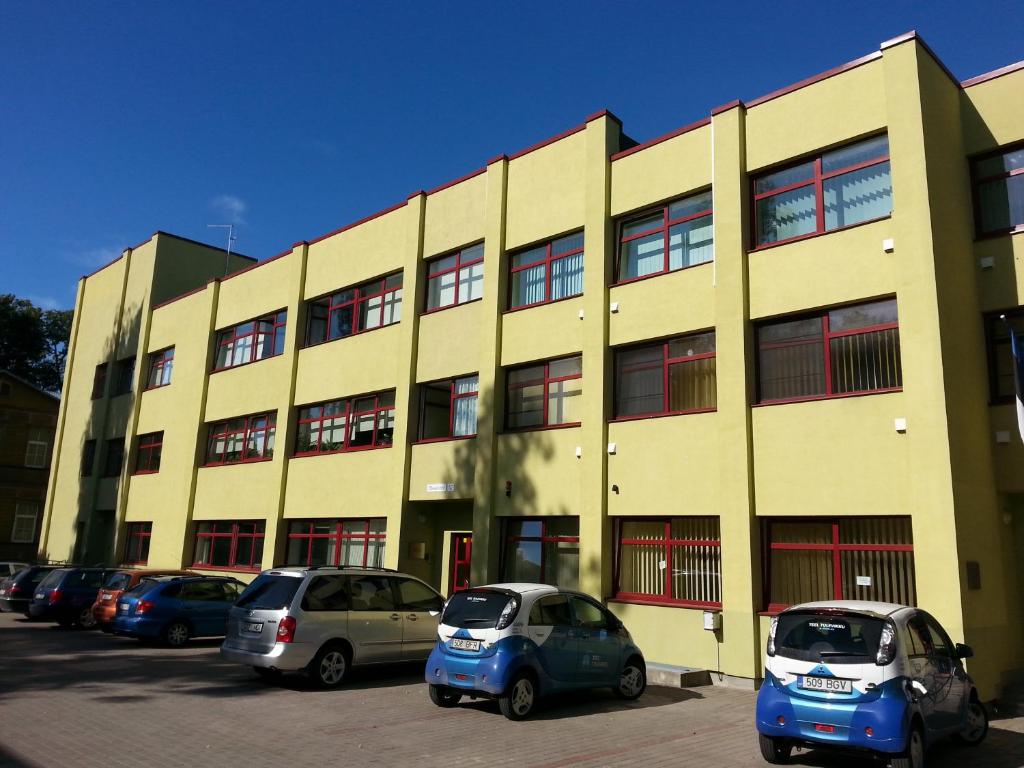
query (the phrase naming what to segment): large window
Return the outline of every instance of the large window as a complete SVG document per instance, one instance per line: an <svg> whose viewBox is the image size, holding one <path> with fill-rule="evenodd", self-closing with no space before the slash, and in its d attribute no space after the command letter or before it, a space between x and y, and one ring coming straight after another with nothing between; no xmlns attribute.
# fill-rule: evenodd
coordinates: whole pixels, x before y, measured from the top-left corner
<svg viewBox="0 0 1024 768"><path fill-rule="evenodd" d="M402 288L403 274L399 272L361 285L344 289L332 294L308 302L308 313L306 345L313 345L397 323L401 320Z"/></svg>
<svg viewBox="0 0 1024 768"><path fill-rule="evenodd" d="M1014 361L1012 356L1008 324L1013 328L1019 343L1024 339L1024 307L1013 310L986 316L986 332L988 343L990 382L990 398L993 403L1010 402L1015 396ZM1005 322L1001 319L1000 314L1005 314Z"/></svg>
<svg viewBox="0 0 1024 768"><path fill-rule="evenodd" d="M911 519L907 517L852 517L832 520L803 520L773 519L764 521L765 602L769 610L780 610L786 606L809 601L848 599L886 602L914 605L916 600Z"/></svg>
<svg viewBox="0 0 1024 768"><path fill-rule="evenodd" d="M287 310L281 311L222 330L217 332L215 370L221 370L239 366L282 354L284 350Z"/></svg>
<svg viewBox="0 0 1024 768"><path fill-rule="evenodd" d="M792 240L889 216L892 211L892 190L887 135L882 135L837 149L788 167L759 176L754 181L755 246L759 246Z"/></svg>
<svg viewBox="0 0 1024 768"><path fill-rule="evenodd" d="M108 372L108 363L103 363L95 366L93 386L91 393L91 398L95 400L103 397L106 389L106 383Z"/></svg>
<svg viewBox="0 0 1024 768"><path fill-rule="evenodd" d="M124 564L135 565L145 565L148 561L152 528L152 522L133 522L126 525Z"/></svg>
<svg viewBox="0 0 1024 768"><path fill-rule="evenodd" d="M615 350L615 418L628 418L642 416L690 413L714 410L717 405L715 332L711 331L666 340L653 344Z"/></svg>
<svg viewBox="0 0 1024 768"><path fill-rule="evenodd" d="M757 327L758 402L786 401L896 390L902 386L900 343L896 299L837 308L797 319L774 320Z"/></svg>
<svg viewBox="0 0 1024 768"><path fill-rule="evenodd" d="M484 245L480 243L455 253L432 260L428 264L426 312L429 312L483 298L483 271Z"/></svg>
<svg viewBox="0 0 1024 768"><path fill-rule="evenodd" d="M583 286L584 234L579 232L527 250L512 254L510 258L510 309L525 307L558 300L582 294Z"/></svg>
<svg viewBox="0 0 1024 768"><path fill-rule="evenodd" d="M578 589L579 569L579 517L548 517L532 519L505 519L505 546L502 564L502 582L544 583L570 589Z"/></svg>
<svg viewBox="0 0 1024 768"><path fill-rule="evenodd" d="M25 466L32 468L45 468L48 462L49 456L48 430L43 427L30 427L28 431L28 438L26 446L25 461Z"/></svg>
<svg viewBox="0 0 1024 768"><path fill-rule="evenodd" d="M39 513L39 503L34 501L17 501L11 535L10 543L33 543L36 539L36 532Z"/></svg>
<svg viewBox="0 0 1024 768"><path fill-rule="evenodd" d="M302 566L353 566L379 568L383 566L384 551L386 535L386 518L371 518L366 519L303 520L290 522L288 530L287 564Z"/></svg>
<svg viewBox="0 0 1024 768"><path fill-rule="evenodd" d="M454 437L472 436L477 433L478 375L472 375L453 379L440 381L421 385L420 419L419 440L433 440Z"/></svg>
<svg viewBox="0 0 1024 768"><path fill-rule="evenodd" d="M206 466L254 461L269 460L273 455L276 430L276 412L252 415L210 424L208 430Z"/></svg>
<svg viewBox="0 0 1024 768"><path fill-rule="evenodd" d="M1020 231L1024 230L1024 145L1009 149L1003 149L997 153L974 159L971 166L974 189L976 231L978 235L984 235Z"/></svg>
<svg viewBox="0 0 1024 768"><path fill-rule="evenodd" d="M617 282L623 282L651 275L677 270L711 261L713 257L712 195L709 191L677 201L627 220L621 224L617 271Z"/></svg>
<svg viewBox="0 0 1024 768"><path fill-rule="evenodd" d="M201 567L259 571L262 563L265 523L261 521L218 521L197 523L195 549L194 566Z"/></svg>
<svg viewBox="0 0 1024 768"><path fill-rule="evenodd" d="M573 425L579 425L582 395L582 358L578 355L534 365L508 370L506 378L506 428L511 430Z"/></svg>
<svg viewBox="0 0 1024 768"><path fill-rule="evenodd" d="M132 387L135 369L136 358L134 356L117 361L115 370L116 374L115 386L113 396L128 394L132 391Z"/></svg>
<svg viewBox="0 0 1024 768"><path fill-rule="evenodd" d="M135 474L149 474L159 472L162 449L163 431L160 432L140 435L138 439L135 470Z"/></svg>
<svg viewBox="0 0 1024 768"><path fill-rule="evenodd" d="M620 519L617 526L618 542L614 595L616 599L643 602L667 603L698 607L721 607L721 562L719 521L718 517L673 517L656 519Z"/></svg>
<svg viewBox="0 0 1024 768"><path fill-rule="evenodd" d="M110 440L105 440L105 447L102 477L118 477L121 471L124 455L125 442L124 438L115 438Z"/></svg>
<svg viewBox="0 0 1024 768"><path fill-rule="evenodd" d="M149 370L147 380L147 389L152 389L170 384L172 375L174 355L174 346L166 349L149 354Z"/></svg>
<svg viewBox="0 0 1024 768"><path fill-rule="evenodd" d="M395 391L384 392L305 406L299 409L295 451L295 456L302 456L392 446L395 418Z"/></svg>

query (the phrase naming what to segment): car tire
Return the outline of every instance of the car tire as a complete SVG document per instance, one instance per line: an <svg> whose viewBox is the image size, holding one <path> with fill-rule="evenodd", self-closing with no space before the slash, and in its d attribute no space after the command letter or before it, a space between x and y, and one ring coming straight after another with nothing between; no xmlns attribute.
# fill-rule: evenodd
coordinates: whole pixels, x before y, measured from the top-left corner
<svg viewBox="0 0 1024 768"><path fill-rule="evenodd" d="M191 631L189 625L182 621L173 621L163 630L163 639L165 644L171 647L182 647L187 643L191 635Z"/></svg>
<svg viewBox="0 0 1024 768"><path fill-rule="evenodd" d="M430 684L429 687L429 695L430 699L436 706L444 708L450 708L455 706L461 701L462 695L444 686Z"/></svg>
<svg viewBox="0 0 1024 768"><path fill-rule="evenodd" d="M253 666L253 669L257 676L266 681L276 681L283 675L279 670L257 666Z"/></svg>
<svg viewBox="0 0 1024 768"><path fill-rule="evenodd" d="M984 739L987 734L989 725L987 711L982 703L973 694L967 705L967 723L964 729L954 736L955 740L962 744L969 746L978 746Z"/></svg>
<svg viewBox="0 0 1024 768"><path fill-rule="evenodd" d="M326 646L320 650L308 666L307 671L314 684L320 688L333 688L338 686L346 679L351 663L351 657L347 649L343 646L335 644Z"/></svg>
<svg viewBox="0 0 1024 768"><path fill-rule="evenodd" d="M81 611L78 617L77 622L80 627L87 630L95 629L97 625L97 621L90 607Z"/></svg>
<svg viewBox="0 0 1024 768"><path fill-rule="evenodd" d="M788 740L779 738L772 737L758 733L760 751L763 758L766 762L773 764L784 764L788 763L792 750L792 745Z"/></svg>
<svg viewBox="0 0 1024 768"><path fill-rule="evenodd" d="M924 735L920 725L915 723L911 729L904 752L899 755L893 757L890 764L892 768L923 768L925 761L925 748Z"/></svg>
<svg viewBox="0 0 1024 768"><path fill-rule="evenodd" d="M637 656L629 659L623 668L618 685L613 688L614 694L619 698L625 700L636 700L645 692L647 683L644 663Z"/></svg>
<svg viewBox="0 0 1024 768"><path fill-rule="evenodd" d="M500 710L505 717L511 720L524 720L534 711L538 696L536 680L534 676L524 671L517 674L512 680L503 694L498 697Z"/></svg>

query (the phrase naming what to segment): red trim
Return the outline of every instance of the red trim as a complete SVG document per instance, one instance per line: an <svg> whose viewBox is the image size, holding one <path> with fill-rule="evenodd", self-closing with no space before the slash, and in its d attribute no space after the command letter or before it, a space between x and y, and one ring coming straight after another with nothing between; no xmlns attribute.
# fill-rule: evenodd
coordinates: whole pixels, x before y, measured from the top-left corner
<svg viewBox="0 0 1024 768"><path fill-rule="evenodd" d="M458 178L434 188L424 193L428 196L435 194L469 180L486 172L487 168L486 167L473 171Z"/></svg>
<svg viewBox="0 0 1024 768"><path fill-rule="evenodd" d="M163 431L138 436L136 456L135 475L146 474L154 474L159 472L160 462L160 455L162 451Z"/></svg>
<svg viewBox="0 0 1024 768"><path fill-rule="evenodd" d="M746 102L747 110L813 84L817 83L861 66L875 60L880 59L882 55L880 50L872 53L792 84Z"/></svg>
<svg viewBox="0 0 1024 768"><path fill-rule="evenodd" d="M391 326L399 323L400 319L385 323L384 316L388 296L404 290L404 270L399 270L370 280L354 286L342 287L323 295L306 301L307 317L304 346L311 347ZM343 311L347 306L352 308L351 332L347 334L331 337L332 317L334 313ZM360 318L362 306L380 298L380 324L370 328L363 328ZM316 341L310 341L310 330L313 320L322 320L324 324L324 337ZM322 305L326 302L327 313L325 317L314 317L314 305ZM349 291L353 294L352 298L334 304L334 297ZM388 281L397 276L401 278L400 284L388 286ZM370 293L367 289L379 283L381 289ZM397 301L397 310L401 312L402 298ZM392 312L396 307L396 301L392 297Z"/></svg>
<svg viewBox="0 0 1024 768"><path fill-rule="evenodd" d="M713 602L674 600L661 598L656 598L642 594L630 593L621 593L607 599L607 603L646 605L677 608L722 609L722 602Z"/></svg>
<svg viewBox="0 0 1024 768"><path fill-rule="evenodd" d="M451 538L451 560L449 585L451 594L470 588L469 569L471 562L473 533L452 533ZM460 566L467 575L463 584L457 584Z"/></svg>
<svg viewBox="0 0 1024 768"><path fill-rule="evenodd" d="M713 117L737 107L745 107L745 103L737 99L714 108L710 112L711 116Z"/></svg>
<svg viewBox="0 0 1024 768"><path fill-rule="evenodd" d="M412 445L425 445L455 441L475 439L478 435L474 434L472 435L429 438L422 438L415 441Z"/></svg>
<svg viewBox="0 0 1024 768"><path fill-rule="evenodd" d="M267 259L263 260L237 271L216 279L218 281L222 283L280 259L292 253L292 248Z"/></svg>
<svg viewBox="0 0 1024 768"><path fill-rule="evenodd" d="M588 123L603 117L607 117L616 122L621 126L623 121L619 118L608 109L602 109L586 117L584 122Z"/></svg>
<svg viewBox="0 0 1024 768"><path fill-rule="evenodd" d="M513 434L551 430L573 428L577 428L581 426L582 422L570 422L570 423L551 425L544 425L532 427L506 428L502 434Z"/></svg>
<svg viewBox="0 0 1024 768"><path fill-rule="evenodd" d="M263 455L267 452L267 444L272 438L276 443L276 411L237 417L209 424L207 430L205 467L269 461L273 460L273 447L270 456ZM241 435L241 445L240 458L231 460L227 459L227 448L229 439ZM263 452L250 456L249 447L250 439L262 432L264 443ZM212 459L214 442L219 438L223 440L224 451L220 459ZM243 421L242 428L229 429L228 425L233 421ZM265 420L264 426L256 426L257 420Z"/></svg>
<svg viewBox="0 0 1024 768"><path fill-rule="evenodd" d="M581 296L583 291L556 299L552 299L552 266L556 262L576 256L583 256L585 252L585 244L577 248L556 254L553 253L553 245L557 242L584 234L582 230L559 236L549 241L517 249L509 255L508 264L507 311L523 309ZM544 265L545 278L544 299L527 304L512 306L513 298L513 274ZM513 266L514 260L517 256L541 248L545 248L545 254L531 262L517 266Z"/></svg>
<svg viewBox="0 0 1024 768"><path fill-rule="evenodd" d="M425 439L434 441L461 438L475 437L476 433L469 435L454 435L456 407L459 400L472 398L478 402L479 392L479 375L475 373L455 377L451 379L446 379L429 382L420 385L420 420L418 432L421 436L424 430L427 411L427 404L426 400L428 388L440 389L439 385L448 384L448 432L447 436ZM476 388L470 391L458 392L457 387L458 382L473 378L477 379ZM434 407L438 406L435 402Z"/></svg>
<svg viewBox="0 0 1024 768"><path fill-rule="evenodd" d="M615 153L610 156L610 161L615 161L649 148L697 129L709 125L711 121L710 118L705 118L684 126L668 133L647 141L625 150Z"/></svg>
<svg viewBox="0 0 1024 768"><path fill-rule="evenodd" d="M1004 170L999 173L981 177L977 177L977 167L979 163L995 158L1002 158L1011 153L1024 150L1024 142L1016 141L1002 146L994 150L984 152L970 157L970 169L974 218L975 240L985 239L1006 234L1015 234L1024 230L1024 222L1013 224L1008 227L992 230L982 231L982 213L979 189L981 185L1002 181L1007 181L1012 177L1024 174L1024 168Z"/></svg>
<svg viewBox="0 0 1024 768"><path fill-rule="evenodd" d="M508 161L509 157L505 154L500 154L487 161L488 166L497 162Z"/></svg>
<svg viewBox="0 0 1024 768"><path fill-rule="evenodd" d="M175 347L171 346L157 351L149 353L149 368L147 375L145 391L161 388L170 385L173 374L173 364ZM152 384L154 374L159 371L157 378L158 382L164 378L163 371L169 367L170 369L167 374L167 381L163 383Z"/></svg>
<svg viewBox="0 0 1024 768"><path fill-rule="evenodd" d="M508 314L541 306L551 305L575 299L579 299L582 297L582 293L542 302L537 302L530 304L503 310L502 314Z"/></svg>
<svg viewBox="0 0 1024 768"><path fill-rule="evenodd" d="M712 202L709 198L709 207L695 213L670 220L670 212L673 205L707 194L711 190L702 190L649 209L639 211L621 219L617 224L618 232L618 247L614 259L613 271L614 285L623 284L656 275L660 275L708 263L713 260L679 267L673 270L670 265L671 251L670 235L672 227L700 219L713 216ZM627 243L659 233L663 234L663 268L659 271L628 278L620 278L619 274L622 266L623 246ZM626 236L624 232L625 228L643 219L652 217L660 211L662 219L661 224L645 231Z"/></svg>
<svg viewBox="0 0 1024 768"><path fill-rule="evenodd" d="M507 159L511 161L550 145L584 130L586 125L584 124L570 129L552 137L517 152L508 156Z"/></svg>
<svg viewBox="0 0 1024 768"><path fill-rule="evenodd" d="M609 419L609 423L621 423L686 415L691 415L707 413L716 413L718 408L705 408L680 411L676 411L626 416L620 416Z"/></svg>
<svg viewBox="0 0 1024 768"><path fill-rule="evenodd" d="M123 253L111 261L99 267L91 272L87 274L83 275L81 279L88 279L94 276L108 267L109 267L121 260L124 256L123 257Z"/></svg>
<svg viewBox="0 0 1024 768"><path fill-rule="evenodd" d="M619 408L617 383L620 377L619 362L621 353L643 350L653 350L660 347L661 355L660 363L651 363L645 368L653 369L660 366L662 375L662 410L624 416L614 415L611 421L626 421L656 417L711 412L716 411L717 407L683 410L673 410L669 408L670 389L669 382L669 373L672 366L689 364L700 360L717 358L717 339L715 338L715 351L697 353L692 355L671 357L669 352L670 344L674 342L684 342L689 339L707 335L715 336L715 331L712 329L679 336L670 337L658 342L626 346L613 349L613 373L614 377L613 396L613 415Z"/></svg>
<svg viewBox="0 0 1024 768"><path fill-rule="evenodd" d="M408 201L407 200L398 203L390 207L372 214L314 239L307 241L307 245L312 245L354 228L406 206Z"/></svg>
<svg viewBox="0 0 1024 768"><path fill-rule="evenodd" d="M295 447L293 455L297 458L302 457L386 448L393 446L393 430L391 436L392 442L379 442L378 431L381 418L386 422L395 419L395 390L387 390L335 400L302 406L298 410ZM325 450L322 446L325 422L335 422L343 420L343 432L341 444L337 448ZM372 429L369 443L352 446L351 441L357 424L368 416L372 416ZM312 436L316 424L316 431L319 436L315 450L299 450L300 431L303 425L308 425ZM353 406L357 401L373 399L373 407L355 411ZM337 412L330 414L325 413L328 406L338 406ZM320 409L320 416L309 416L309 412L316 407ZM340 425L333 424L326 429L336 430ZM385 401L386 396L390 403Z"/></svg>
<svg viewBox="0 0 1024 768"><path fill-rule="evenodd" d="M144 565L148 563L148 557L149 549L148 544L151 539L152 522L130 522L126 524L124 559L121 562L126 565ZM133 550L140 556L143 551L143 543L147 543L145 558L137 557L132 559Z"/></svg>
<svg viewBox="0 0 1024 768"><path fill-rule="evenodd" d="M154 311L192 295L205 291L209 286L211 284L218 281L215 279L184 293L171 298L153 306L152 309Z"/></svg>
<svg viewBox="0 0 1024 768"><path fill-rule="evenodd" d="M910 40L916 40L921 46L931 57L939 67L959 89L961 86L960 82L922 37L914 29L908 32L886 41L880 45L880 49L884 51L886 49Z"/></svg>
<svg viewBox="0 0 1024 768"><path fill-rule="evenodd" d="M481 248L479 257L464 261L463 259L466 252L479 246L483 246L483 240L450 252L426 260L425 290L424 309L422 314L428 314L475 301L481 300L482 296L476 299L459 300L460 284L459 274L461 270L484 262L484 252ZM446 274L455 274L454 291L454 299L452 303L439 305L433 308L429 306L431 285L432 281L441 279ZM431 270L433 265L451 257L455 258L454 266L442 269L432 274Z"/></svg>
<svg viewBox="0 0 1024 768"><path fill-rule="evenodd" d="M137 246L132 247L131 250L134 250L148 242L154 237L159 236L169 237L181 241L189 243L222 253L227 253L226 249L222 248L162 230L157 230L154 234ZM232 251L230 255L256 262L256 258Z"/></svg>
<svg viewBox="0 0 1024 768"><path fill-rule="evenodd" d="M287 309L283 308L216 331L213 373L238 367L281 355L284 351L283 341L287 325ZM247 360L237 363L232 362L240 340L251 339ZM219 366L221 348L227 348L228 362ZM252 330L239 334L239 329L246 325L252 325ZM282 352L275 352L279 336L282 340ZM262 338L264 355L257 358ZM261 330L261 324L270 323L270 330Z"/></svg>
<svg viewBox="0 0 1024 768"><path fill-rule="evenodd" d="M507 559L504 554L510 544L522 542L541 544L541 555L539 579L542 584L546 582L547 559L544 544L559 543L579 543L579 535L564 534L558 535L548 535L548 519L543 517L522 517L520 518L506 518L504 525L504 536L505 546L502 551L501 565L502 579L512 579L512 575L506 573L505 569L508 565ZM522 532L522 524L527 522L540 523L541 529L540 535L510 535L507 530L513 523L518 523ZM576 521L578 531L578 518L573 517Z"/></svg>
<svg viewBox="0 0 1024 768"><path fill-rule="evenodd" d="M1024 60L993 70L960 82L962 88L966 88L992 80L1024 69Z"/></svg>
<svg viewBox="0 0 1024 768"><path fill-rule="evenodd" d="M260 566L249 567L233 566L235 567L223 566L206 565L194 563L188 567L194 570L221 572L259 573L262 569Z"/></svg>
<svg viewBox="0 0 1024 768"><path fill-rule="evenodd" d="M362 541L362 568L368 565L369 546L371 542L386 542L386 531L370 531L371 521L386 521L386 518L348 518L295 520L289 521L287 542L295 541L306 542L306 552L303 562L293 563L287 556L288 552L286 549L286 561L288 565L296 565L309 566L313 565L312 548L314 539L331 540L336 544L332 566L343 567L340 561L344 542ZM345 532L344 527L346 523L363 523L363 532ZM326 533L313 533L314 526L334 524L334 531ZM292 532L304 526L307 528L305 532Z"/></svg>
<svg viewBox="0 0 1024 768"><path fill-rule="evenodd" d="M260 561L256 563L256 541L265 541L265 520L246 520L244 521L197 521L195 532L195 555L192 567L205 570L214 570L256 572L260 571L263 553L260 546ZM200 540L210 539L209 555L213 555L213 541L217 539L230 539L229 565L217 565L207 562L199 562L198 555ZM241 539L251 539L250 563L246 565L238 565L238 544ZM251 533L239 531L241 525L251 525L255 530ZM212 527L212 531L204 532L199 530L204 524ZM229 530L221 532L218 527L230 526Z"/></svg>
<svg viewBox="0 0 1024 768"><path fill-rule="evenodd" d="M903 387L869 390L839 394L810 396L806 397L771 400L762 401L752 404L752 407L757 407L786 404L791 404L817 401L822 400L842 399L851 397L902 392Z"/></svg>
<svg viewBox="0 0 1024 768"><path fill-rule="evenodd" d="M859 227L880 222L892 218L891 212L890 214L880 217L859 222L841 227L820 232L814 232L785 239L762 245L749 249L746 253L750 254L768 250L772 248L839 232L850 230Z"/></svg>
<svg viewBox="0 0 1024 768"><path fill-rule="evenodd" d="M543 362L507 368L505 379L505 391L506 397L504 431L510 433L557 428L578 427L582 422L549 423L550 384L582 379L582 355L571 355L566 357L550 359ZM519 427L509 427L509 422L512 415L510 408L512 390L538 386L542 388L541 398L541 424ZM580 359L580 373L563 376L551 376L550 371L551 364ZM511 383L512 374L529 370L539 368L539 378L534 378L517 386Z"/></svg>

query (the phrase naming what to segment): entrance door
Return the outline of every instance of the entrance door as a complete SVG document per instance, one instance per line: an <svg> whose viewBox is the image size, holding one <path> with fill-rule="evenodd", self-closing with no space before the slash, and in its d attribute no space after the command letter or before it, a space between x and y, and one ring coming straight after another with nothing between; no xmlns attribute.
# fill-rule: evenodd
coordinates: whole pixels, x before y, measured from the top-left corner
<svg viewBox="0 0 1024 768"><path fill-rule="evenodd" d="M470 569L472 546L472 534L457 533L452 534L450 552L450 594L470 588Z"/></svg>

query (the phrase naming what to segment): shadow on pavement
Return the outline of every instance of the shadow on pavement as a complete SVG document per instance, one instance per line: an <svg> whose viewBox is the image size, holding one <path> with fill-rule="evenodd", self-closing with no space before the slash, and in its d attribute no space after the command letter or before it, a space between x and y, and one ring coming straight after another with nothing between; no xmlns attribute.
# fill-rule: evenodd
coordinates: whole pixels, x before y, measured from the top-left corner
<svg viewBox="0 0 1024 768"><path fill-rule="evenodd" d="M625 701L617 698L610 691L598 689L591 691L585 691L555 694L539 700L535 713L528 719L538 721L567 719L605 713L647 709L654 707L666 706L689 700L705 698L696 690L652 686L636 701ZM501 717L496 701L485 699L470 700L466 698L457 706L495 713L496 717Z"/></svg>

